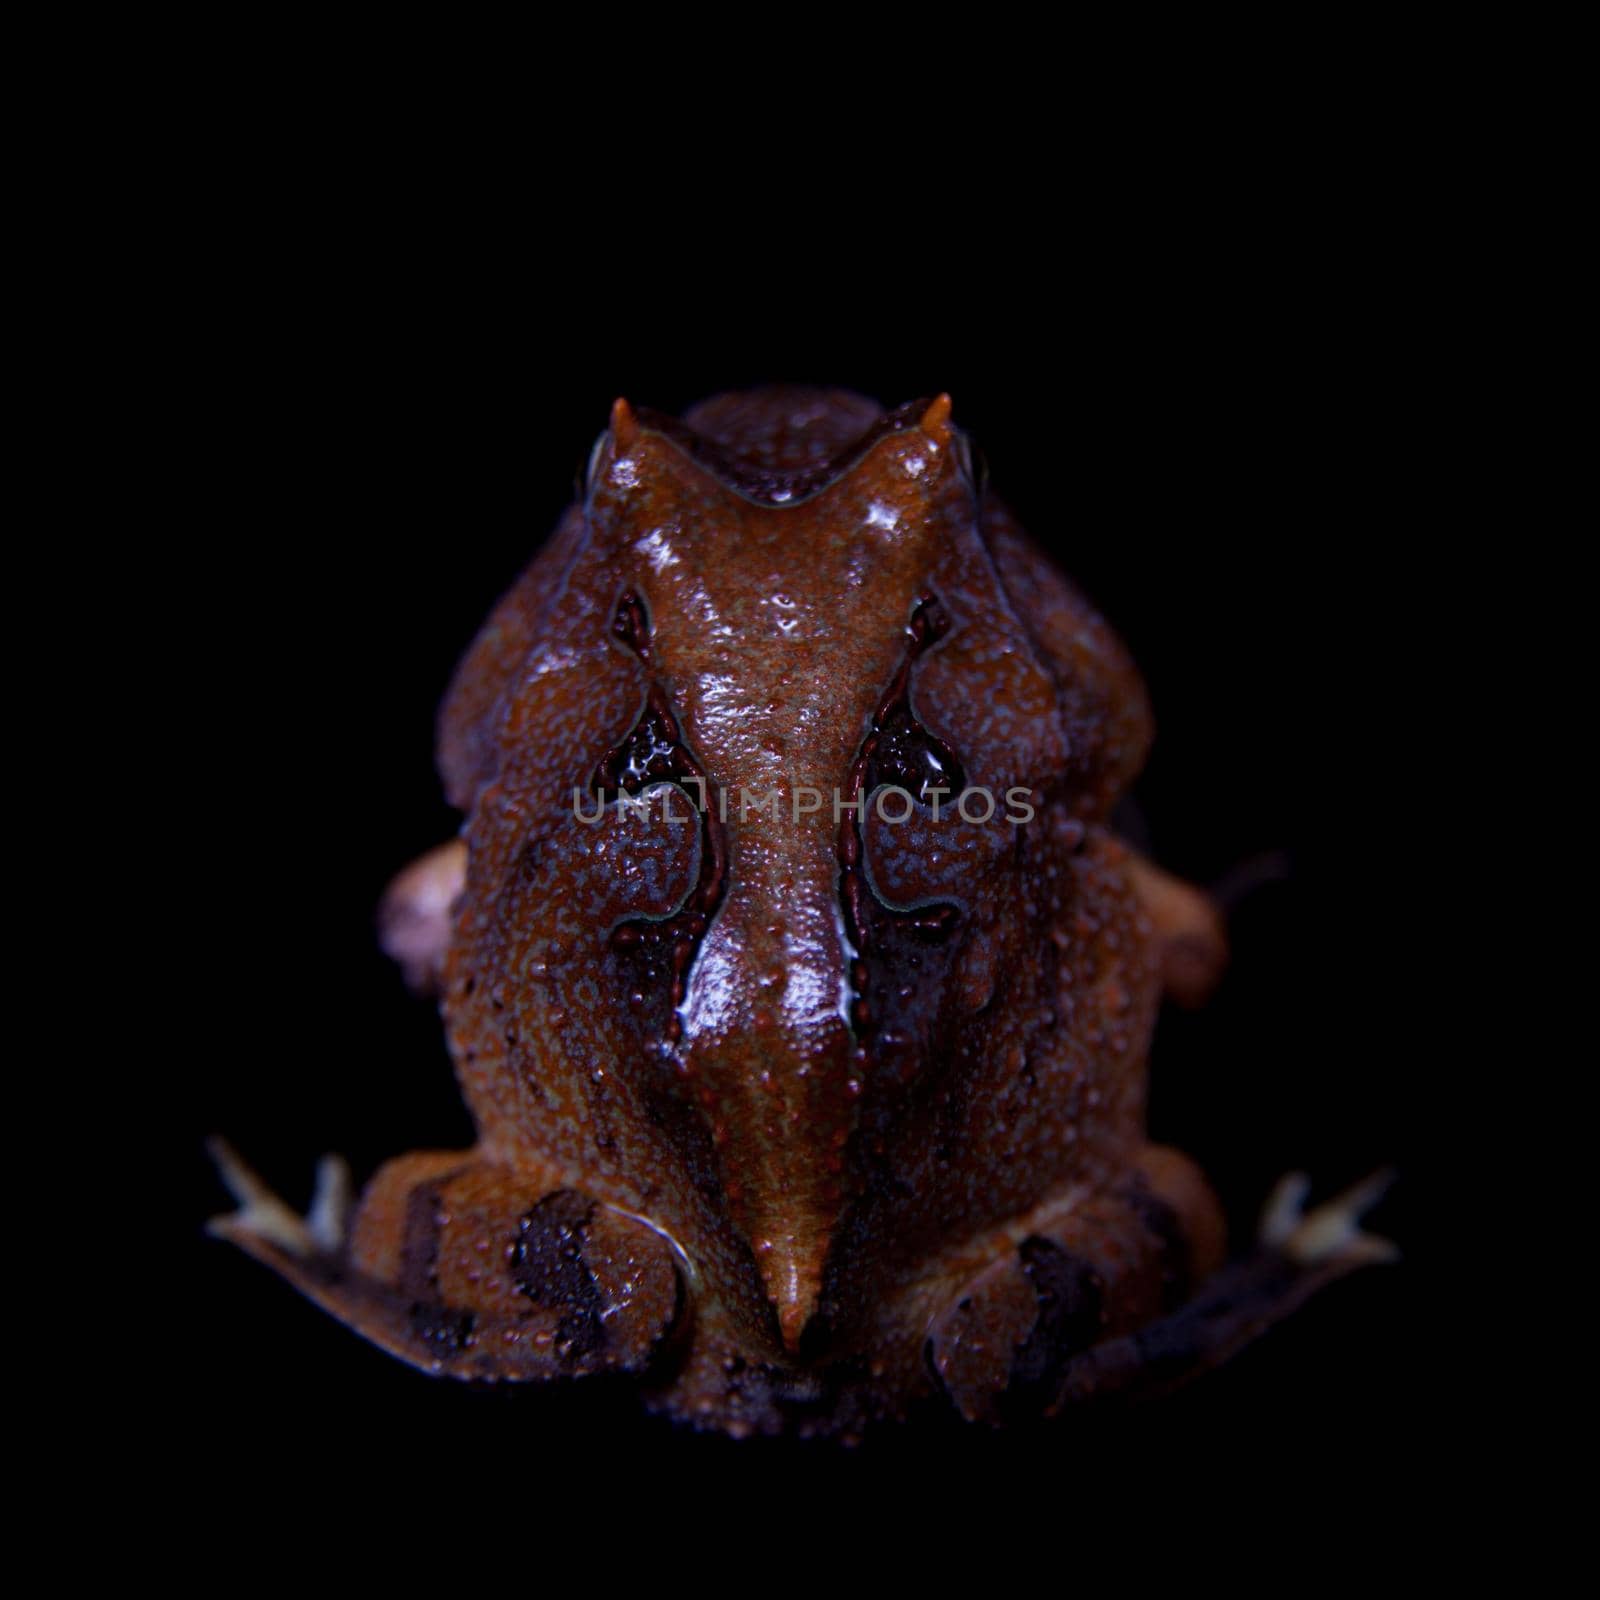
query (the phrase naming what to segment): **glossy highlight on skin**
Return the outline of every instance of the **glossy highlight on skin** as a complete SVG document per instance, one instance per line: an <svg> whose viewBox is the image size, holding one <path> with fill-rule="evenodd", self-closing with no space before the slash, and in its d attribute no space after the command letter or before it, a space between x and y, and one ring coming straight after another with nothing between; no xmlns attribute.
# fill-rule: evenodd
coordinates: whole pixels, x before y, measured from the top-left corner
<svg viewBox="0 0 1600 1600"><path fill-rule="evenodd" d="M438 986L456 1071L479 1136L473 1149L400 1156L371 1179L343 1239L240 1224L223 1230L369 1338L424 1370L478 1380L545 1380L629 1372L649 1404L703 1427L845 1435L924 1405L995 1423L1041 1414L1147 1369L1137 1341L1173 1317L1222 1260L1217 1202L1192 1162L1145 1140L1146 1059L1168 948L1184 940L1191 973L1220 967L1219 925L1198 896L1134 858L1107 820L1147 753L1151 724L1139 675L1111 630L976 481L947 396L891 410L839 391L774 388L713 398L676 420L618 402L590 461L584 495L491 615L460 666L440 715L439 760L463 837L398 881L384 915L392 947ZM1028 798L1031 820L971 822L954 802L969 787ZM1189 1337L1188 1366L1209 1365L1242 1337L1233 1326ZM907 793L908 820L891 827L869 802L887 784ZM848 808L791 806L800 782L839 792ZM776 794L771 813L727 801Z"/></svg>

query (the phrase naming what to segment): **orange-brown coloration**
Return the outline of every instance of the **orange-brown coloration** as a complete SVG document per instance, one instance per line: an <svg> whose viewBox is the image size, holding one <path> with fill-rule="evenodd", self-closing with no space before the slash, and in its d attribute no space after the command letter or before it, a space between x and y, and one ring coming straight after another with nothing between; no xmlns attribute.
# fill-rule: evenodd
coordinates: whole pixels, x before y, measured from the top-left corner
<svg viewBox="0 0 1600 1600"><path fill-rule="evenodd" d="M1212 972L1221 947L1192 893L1143 868L1107 829L1108 812L1142 763L1151 730L1139 676L1111 631L972 480L946 395L889 413L844 393L770 390L709 400L679 423L617 402L579 504L494 612L461 666L441 716L440 757L451 801L465 813L465 879L432 961L403 905L387 915L411 967L439 974L450 1045L479 1137L472 1151L404 1156L368 1185L346 1247L307 1260L263 1239L236 1237L365 1334L420 1367L487 1380L634 1371L655 1405L733 1433L789 1427L848 1433L942 1391L964 1416L994 1420L1051 1408L1092 1383L1108 1350L1174 1311L1221 1261L1222 1222L1193 1165L1144 1141L1146 1055L1171 936ZM997 799L994 816L974 822L956 800L981 789ZM414 879L434 901L457 852ZM872 803L889 786L907 796L887 814Z"/></svg>

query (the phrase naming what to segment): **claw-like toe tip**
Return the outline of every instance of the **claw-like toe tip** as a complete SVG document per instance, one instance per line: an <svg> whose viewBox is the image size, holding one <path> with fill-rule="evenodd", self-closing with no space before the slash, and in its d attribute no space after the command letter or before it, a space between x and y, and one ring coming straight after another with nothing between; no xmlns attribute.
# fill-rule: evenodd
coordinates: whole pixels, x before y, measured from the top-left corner
<svg viewBox="0 0 1600 1600"><path fill-rule="evenodd" d="M264 1241L300 1259L336 1252L343 1244L350 1208L351 1187L349 1169L341 1157L325 1156L319 1164L311 1212L303 1218L282 1201L244 1162L225 1140L214 1136L205 1143L223 1184L238 1203L237 1210L211 1218L204 1227L207 1234L237 1243L247 1240Z"/></svg>
<svg viewBox="0 0 1600 1600"><path fill-rule="evenodd" d="M1400 1251L1391 1241L1362 1230L1359 1221L1384 1195L1397 1177L1393 1169L1383 1169L1366 1177L1337 1196L1310 1211L1304 1210L1311 1182L1305 1173L1292 1172L1279 1181L1264 1211L1260 1231L1261 1242L1305 1267L1339 1262L1354 1266L1400 1260Z"/></svg>

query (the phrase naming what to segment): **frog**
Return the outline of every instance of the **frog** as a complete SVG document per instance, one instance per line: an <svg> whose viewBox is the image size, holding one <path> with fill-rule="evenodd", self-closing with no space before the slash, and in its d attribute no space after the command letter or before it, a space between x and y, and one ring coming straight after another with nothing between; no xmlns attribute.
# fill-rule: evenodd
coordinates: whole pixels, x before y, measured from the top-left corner
<svg viewBox="0 0 1600 1600"><path fill-rule="evenodd" d="M1128 649L989 487L946 394L888 409L848 391L780 386L718 395L676 417L616 401L568 512L491 614L458 667L438 717L438 765L461 832L400 874L383 900L380 937L413 986L435 993L476 1143L391 1159L355 1195L346 1164L326 1157L309 1211L296 1213L221 1140L213 1154L238 1207L209 1225L368 1340L424 1373L481 1383L628 1379L647 1407L700 1430L844 1438L930 1412L990 1428L1046 1422L1087 1401L1162 1392L1219 1364L1332 1280L1397 1253L1361 1224L1388 1181L1382 1173L1314 1208L1302 1173L1278 1185L1252 1247L1231 1258L1220 1202L1195 1160L1146 1136L1150 1045L1162 997L1199 1005L1224 970L1227 936L1217 905L1119 838L1113 817L1153 738L1149 697Z"/></svg>

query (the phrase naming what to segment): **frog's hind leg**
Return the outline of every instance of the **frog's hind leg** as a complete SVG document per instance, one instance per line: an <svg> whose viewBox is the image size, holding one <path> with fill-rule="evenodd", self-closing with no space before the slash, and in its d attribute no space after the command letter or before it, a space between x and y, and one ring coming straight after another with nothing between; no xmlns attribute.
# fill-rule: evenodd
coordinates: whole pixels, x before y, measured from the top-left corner
<svg viewBox="0 0 1600 1600"><path fill-rule="evenodd" d="M1302 1207L1310 1182L1300 1173L1283 1179L1269 1202L1255 1251L1216 1274L1193 1300L1165 1319L1084 1352L1064 1370L1057 1405L1113 1393L1160 1394L1223 1362L1330 1283L1366 1265L1399 1260L1393 1243L1362 1231L1359 1219L1377 1202L1392 1181L1392 1173L1380 1171L1308 1213Z"/></svg>
<svg viewBox="0 0 1600 1600"><path fill-rule="evenodd" d="M1172 1313L1219 1266L1225 1251L1225 1230L1219 1203L1194 1161L1174 1149L1149 1145L1126 1181L1103 1193L1068 1195L1007 1226L990 1240L981 1269L943 1273L946 1298L929 1323L925 1359L941 1387L966 1419L1011 1423L1054 1411L1066 1375L1081 1353Z"/></svg>
<svg viewBox="0 0 1600 1600"><path fill-rule="evenodd" d="M237 1244L372 1342L423 1370L472 1379L538 1380L608 1371L642 1372L666 1357L688 1315L684 1265L673 1242L639 1219L562 1184L551 1174L487 1159L476 1152L418 1152L390 1162L370 1182L352 1213L342 1162L324 1160L311 1213L300 1218L218 1140L211 1147L223 1179L241 1208L212 1222L210 1231Z"/></svg>
<svg viewBox="0 0 1600 1600"><path fill-rule="evenodd" d="M929 1325L928 1360L945 1391L968 1419L1007 1421L1055 1413L1069 1404L1115 1393L1144 1395L1163 1392L1219 1364L1330 1282L1367 1264L1396 1259L1395 1247L1360 1230L1360 1217L1379 1199L1389 1179L1382 1173L1308 1213L1302 1208L1308 1185L1299 1174L1285 1180L1270 1203L1256 1248L1246 1258L1214 1271L1223 1245L1220 1212L1197 1168L1177 1152L1153 1146L1145 1152L1139 1176L1121 1190L1037 1219L1037 1227L961 1287Z"/></svg>

